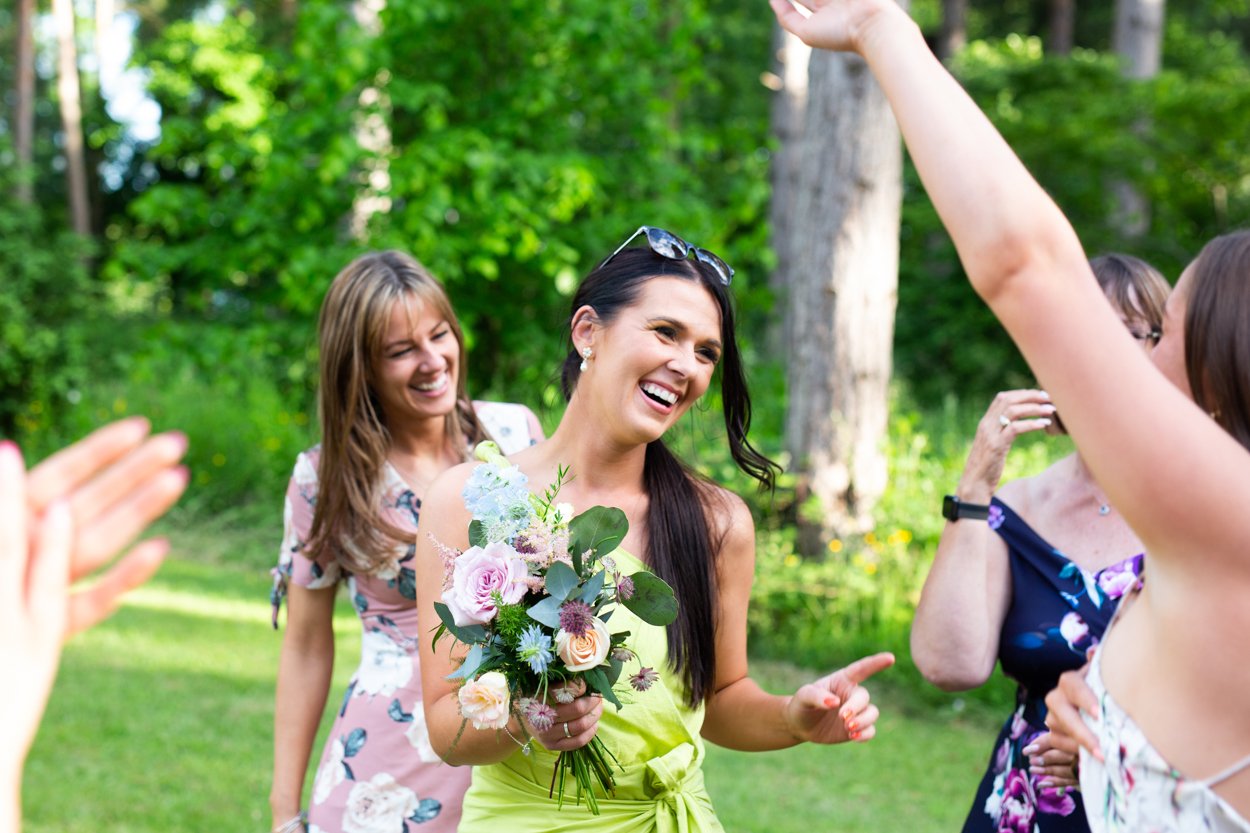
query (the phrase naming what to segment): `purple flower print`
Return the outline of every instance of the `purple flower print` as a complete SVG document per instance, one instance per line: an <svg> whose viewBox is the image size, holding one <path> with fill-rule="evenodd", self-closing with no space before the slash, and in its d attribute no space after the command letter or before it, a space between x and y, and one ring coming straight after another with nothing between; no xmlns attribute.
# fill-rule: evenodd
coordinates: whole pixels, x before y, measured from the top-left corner
<svg viewBox="0 0 1250 833"><path fill-rule="evenodd" d="M1032 787L1027 776L1020 770L1013 769L1007 773L997 828L998 833L1032 833L1034 820L1036 813L1035 801Z"/></svg>
<svg viewBox="0 0 1250 833"><path fill-rule="evenodd" d="M991 505L988 512L987 522L990 529L995 530L1002 526L1004 519L1004 514L1000 506L995 505Z"/></svg>
<svg viewBox="0 0 1250 833"><path fill-rule="evenodd" d="M1136 582L1143 558L1140 555L1110 566L1098 574L1097 581L1099 588L1108 599L1118 599Z"/></svg>
<svg viewBox="0 0 1250 833"><path fill-rule="evenodd" d="M1041 776L1036 776L1033 780L1037 798L1037 809L1041 813L1064 816L1072 814L1075 809L1075 801L1071 789L1064 789L1053 787L1038 788L1037 783L1041 780Z"/></svg>

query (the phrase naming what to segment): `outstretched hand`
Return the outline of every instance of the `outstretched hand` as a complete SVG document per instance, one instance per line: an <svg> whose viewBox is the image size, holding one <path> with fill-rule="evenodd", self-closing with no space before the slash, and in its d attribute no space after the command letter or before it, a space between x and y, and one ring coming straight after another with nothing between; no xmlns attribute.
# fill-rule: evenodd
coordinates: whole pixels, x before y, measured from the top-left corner
<svg viewBox="0 0 1250 833"><path fill-rule="evenodd" d="M112 423L46 459L27 474L26 499L31 516L40 517L54 501L62 501L72 519L73 539L67 577L71 583L83 579L104 566L179 498L187 485L187 470L177 466L187 447L186 437L174 432L149 437L150 426L145 418L132 418ZM66 638L99 622L113 611L124 593L146 581L157 569L168 547L163 540L151 540L138 545L103 574L93 585L70 596L63 630Z"/></svg>
<svg viewBox="0 0 1250 833"><path fill-rule="evenodd" d="M892 666L896 660L891 653L879 653L859 660L812 683L802 686L791 699L786 708L786 719L792 733L800 740L826 744L854 741L865 742L875 736L875 725L879 712L862 683L875 674Z"/></svg>
<svg viewBox="0 0 1250 833"><path fill-rule="evenodd" d="M796 0L769 0L780 25L810 46L835 51L859 51L865 34L882 11L901 10L890 0ZM805 14L799 10L798 5L810 10L810 14Z"/></svg>

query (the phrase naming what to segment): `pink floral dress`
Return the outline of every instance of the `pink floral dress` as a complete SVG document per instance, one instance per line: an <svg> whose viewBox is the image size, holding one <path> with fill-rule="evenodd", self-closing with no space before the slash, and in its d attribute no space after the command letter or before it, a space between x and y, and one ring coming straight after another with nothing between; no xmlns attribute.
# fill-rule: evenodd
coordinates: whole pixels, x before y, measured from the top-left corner
<svg viewBox="0 0 1250 833"><path fill-rule="evenodd" d="M318 488L319 446L299 455L287 491L284 512L284 535L271 598L274 608L274 626L289 581L314 590L345 583L363 629L360 665L349 683L318 765L308 806L309 833L452 833L459 824L464 793L470 784L471 769L445 765L431 747L425 722L418 662L418 640L430 636L418 626L415 605L415 541L421 502L389 463L384 468L383 512L390 522L413 533L411 541L396 548L392 563L374 575L347 574L331 556L309 559L303 551L311 529ZM532 414L522 406L499 403L478 403L478 415L506 453L534 443Z"/></svg>

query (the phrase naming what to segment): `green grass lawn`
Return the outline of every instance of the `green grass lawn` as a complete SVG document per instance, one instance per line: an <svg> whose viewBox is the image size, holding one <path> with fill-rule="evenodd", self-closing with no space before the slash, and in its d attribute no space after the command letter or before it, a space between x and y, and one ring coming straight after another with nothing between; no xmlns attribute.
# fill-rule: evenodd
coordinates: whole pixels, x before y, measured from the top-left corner
<svg viewBox="0 0 1250 833"><path fill-rule="evenodd" d="M27 767L24 794L27 833L254 831L267 829L273 687L280 637L269 625L267 565L277 539L258 542L248 529L232 529L228 520L210 527L198 523L189 532L170 527L178 555L110 621L70 643L47 715ZM993 716L976 706L959 713L949 704L923 698L886 672L872 688L883 713L877 738L868 744L829 748L807 746L779 752L748 754L709 747L706 778L724 824L729 831L903 831L919 833L957 829L967 809L996 728ZM335 621L339 635L336 683L326 709L333 711L358 656L358 626L349 605L342 603ZM759 661L755 676L770 690L789 691L813 674L783 663Z"/></svg>

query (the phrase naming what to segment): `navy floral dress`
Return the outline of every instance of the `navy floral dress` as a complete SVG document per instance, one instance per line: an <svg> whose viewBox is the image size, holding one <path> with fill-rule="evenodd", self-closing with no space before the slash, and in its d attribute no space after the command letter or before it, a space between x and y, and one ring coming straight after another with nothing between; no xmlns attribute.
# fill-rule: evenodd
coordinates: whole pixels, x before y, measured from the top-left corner
<svg viewBox="0 0 1250 833"><path fill-rule="evenodd" d="M1095 573L1086 572L1043 539L1008 506L996 498L992 502L988 522L1008 546L1013 594L1000 636L999 660L1005 673L1018 682L1015 711L1004 725L964 826L965 833L1060 833L1089 831L1079 791L1038 787L1041 777L1031 775L1024 748L1046 730L1044 698L1065 671L1083 666L1089 649L1098 643L1122 596L1141 572L1143 558L1139 553Z"/></svg>

